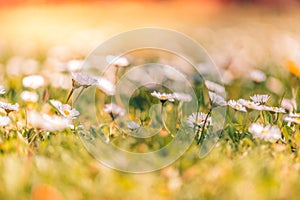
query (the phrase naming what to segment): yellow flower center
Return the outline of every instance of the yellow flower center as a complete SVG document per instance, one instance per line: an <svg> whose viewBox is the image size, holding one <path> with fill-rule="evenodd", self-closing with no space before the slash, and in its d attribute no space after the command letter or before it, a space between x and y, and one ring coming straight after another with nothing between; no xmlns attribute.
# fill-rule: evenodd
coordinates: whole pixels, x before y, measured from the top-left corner
<svg viewBox="0 0 300 200"><path fill-rule="evenodd" d="M164 100L168 98L167 97L166 95L161 95L161 97L160 98Z"/></svg>
<svg viewBox="0 0 300 200"><path fill-rule="evenodd" d="M264 135L265 134L269 134L269 130L267 129L263 129L261 133Z"/></svg>
<svg viewBox="0 0 300 200"><path fill-rule="evenodd" d="M66 109L63 110L63 111L66 116L70 115L70 111Z"/></svg>

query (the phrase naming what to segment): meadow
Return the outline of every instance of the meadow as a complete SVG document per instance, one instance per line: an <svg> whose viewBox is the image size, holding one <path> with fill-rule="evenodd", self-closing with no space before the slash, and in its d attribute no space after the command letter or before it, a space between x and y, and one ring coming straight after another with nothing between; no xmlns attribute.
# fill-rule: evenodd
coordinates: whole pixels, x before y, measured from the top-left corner
<svg viewBox="0 0 300 200"><path fill-rule="evenodd" d="M229 7L225 9L218 5L208 4L199 8L192 4L163 3L148 3L149 11L142 11L142 4L132 3L83 5L33 6L1 8L1 18L0 25L4 28L0 36L0 199L194 199L297 199L299 194L300 162L300 31L296 20L299 16L295 8L283 9L247 7ZM196 40L207 52L217 69L220 77L219 82L206 79L207 70L206 63L198 63L201 74L185 61L161 51L143 50L120 56L108 54L100 58L110 68L103 71L89 66L86 60L94 49L105 40L123 31L152 25L177 30ZM157 151L179 136L183 143L170 150L177 153L182 151L185 139L189 141L186 152L172 163L162 167L168 151L154 163L143 163L142 167L129 164L129 170L117 170L102 164L97 160L99 152L90 149L95 143L99 147L111 144L130 152L141 153ZM112 151L106 151L105 160L116 159L111 165L122 166L128 162ZM161 82L136 87L127 91L129 80L137 84L152 76ZM188 84L183 83L175 68L185 73ZM149 165L154 167L144 173L130 173L137 169L148 169ZM213 114L216 109L221 109L222 117ZM137 70L136 66L152 63ZM127 106L120 105L123 101L129 102ZM126 16L134 10L133 16ZM211 145L205 141L215 141Z"/></svg>

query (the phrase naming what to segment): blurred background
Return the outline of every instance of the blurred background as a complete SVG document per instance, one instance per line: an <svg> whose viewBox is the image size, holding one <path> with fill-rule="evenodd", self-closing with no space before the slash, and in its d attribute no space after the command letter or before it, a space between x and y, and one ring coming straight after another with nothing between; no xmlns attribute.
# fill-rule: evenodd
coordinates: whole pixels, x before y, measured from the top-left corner
<svg viewBox="0 0 300 200"><path fill-rule="evenodd" d="M130 1L102 1L90 0L86 1L56 0L0 0L0 64L6 66L10 59L15 56L37 60L44 67L52 67L53 63L49 65L49 57L65 62L74 59L82 59L87 55L97 46L110 37L124 31L142 27L159 27L173 29L183 33L195 39L208 50L218 67L225 69L229 72L229 77L242 76L251 68L264 68L274 62L284 68L289 60L299 63L300 54L298 50L300 49L299 28L297 21L300 17L298 13L299 1L293 0L210 0L188 1L156 0Z"/></svg>

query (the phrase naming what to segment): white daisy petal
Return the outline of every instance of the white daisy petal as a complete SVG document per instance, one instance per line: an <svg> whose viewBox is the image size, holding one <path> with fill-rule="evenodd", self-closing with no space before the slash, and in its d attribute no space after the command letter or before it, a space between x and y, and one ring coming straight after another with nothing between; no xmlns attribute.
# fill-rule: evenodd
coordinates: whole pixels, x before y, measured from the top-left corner
<svg viewBox="0 0 300 200"><path fill-rule="evenodd" d="M174 94L166 93L162 93L154 91L154 92L151 93L151 95L157 98L162 102L170 101L173 102L175 98L176 98Z"/></svg>
<svg viewBox="0 0 300 200"><path fill-rule="evenodd" d="M270 96L266 94L263 95L257 94L254 95L249 98L255 103L262 104L264 104L269 100Z"/></svg>
<svg viewBox="0 0 300 200"><path fill-rule="evenodd" d="M248 130L253 136L253 138L257 138L268 141L273 142L275 142L281 138L281 134L280 129L276 126L271 126L269 125L265 126L261 124L257 123L252 123L254 124L251 124Z"/></svg>
<svg viewBox="0 0 300 200"><path fill-rule="evenodd" d="M188 117L187 122L190 127L193 128L196 126L196 127L201 128L204 124L206 117L207 119L206 126L212 125L212 120L210 116L208 117L207 118L207 114L200 112L196 113L193 113Z"/></svg>
<svg viewBox="0 0 300 200"><path fill-rule="evenodd" d="M9 117L7 116L0 116L0 126L3 126L1 127L9 125L11 121Z"/></svg>
<svg viewBox="0 0 300 200"><path fill-rule="evenodd" d="M36 89L40 87L44 86L45 82L44 78L42 76L38 75L29 75L31 76L24 77L22 81L24 87L33 88L31 89Z"/></svg>
<svg viewBox="0 0 300 200"><path fill-rule="evenodd" d="M246 107L245 107L241 104L234 100L229 100L228 102L228 106L229 106L236 110L244 112L247 112Z"/></svg>
<svg viewBox="0 0 300 200"><path fill-rule="evenodd" d="M209 91L209 96L212 106L212 107L221 106L226 106L227 104L227 103L223 97L213 92Z"/></svg>

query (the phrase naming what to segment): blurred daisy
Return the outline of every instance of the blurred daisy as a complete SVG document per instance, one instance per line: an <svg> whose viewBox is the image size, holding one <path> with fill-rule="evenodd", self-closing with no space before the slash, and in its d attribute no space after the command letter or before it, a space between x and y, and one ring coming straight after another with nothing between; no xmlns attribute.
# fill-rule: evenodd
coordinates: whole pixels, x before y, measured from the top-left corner
<svg viewBox="0 0 300 200"><path fill-rule="evenodd" d="M300 114L298 113L291 113L287 115L284 119L284 121L288 122L297 123L295 124L300 124Z"/></svg>
<svg viewBox="0 0 300 200"><path fill-rule="evenodd" d="M292 112L297 108L296 103L296 101L294 100L286 99L284 98L281 103L282 108L283 108L291 113Z"/></svg>
<svg viewBox="0 0 300 200"><path fill-rule="evenodd" d="M104 112L108 113L111 117L113 120L120 116L124 116L125 114L125 109L124 109L116 104L115 103L111 103L109 104L105 104L104 107Z"/></svg>
<svg viewBox="0 0 300 200"><path fill-rule="evenodd" d="M74 89L78 88L82 86L82 87L86 88L90 86L95 85L97 83L97 79L93 76L87 73L81 72L73 72L71 73L72 77L72 81Z"/></svg>
<svg viewBox="0 0 300 200"><path fill-rule="evenodd" d="M297 123L295 124L300 124L300 117L292 117L288 116L284 118L284 121L288 122Z"/></svg>
<svg viewBox="0 0 300 200"><path fill-rule="evenodd" d="M9 125L11 121L9 117L7 116L0 116L0 126L3 126L1 127Z"/></svg>
<svg viewBox="0 0 300 200"><path fill-rule="evenodd" d="M227 104L227 103L223 97L213 92L210 92L209 90L209 96L212 107L222 106L226 106Z"/></svg>
<svg viewBox="0 0 300 200"><path fill-rule="evenodd" d="M196 113L192 113L188 118L187 121L188 125L192 128L196 127L200 128L204 125L206 117L207 119L206 126L211 125L212 125L212 121L211 117L207 116L207 114L200 112Z"/></svg>
<svg viewBox="0 0 300 200"><path fill-rule="evenodd" d="M2 108L7 114L7 116L10 112L14 111L18 111L19 109L19 105L18 103L14 104L7 103L3 102L0 102L0 108Z"/></svg>
<svg viewBox="0 0 300 200"><path fill-rule="evenodd" d="M26 102L31 103L29 102L34 103L38 101L38 94L36 92L24 91L23 91L20 96L23 101Z"/></svg>
<svg viewBox="0 0 300 200"><path fill-rule="evenodd" d="M140 126L140 125L133 121L129 121L131 122L127 122L127 127L132 131L136 130L141 127Z"/></svg>
<svg viewBox="0 0 300 200"><path fill-rule="evenodd" d="M265 73L260 70L254 70L250 72L250 78L253 82L260 83L265 81L266 80L266 76Z"/></svg>
<svg viewBox="0 0 300 200"><path fill-rule="evenodd" d="M56 115L52 116L46 114L42 114L35 111L29 111L27 114L27 119L30 124L34 127L38 129L41 129L49 131L58 131L63 130L67 128L71 128L73 126L70 122L70 120L64 117L61 117Z"/></svg>
<svg viewBox="0 0 300 200"><path fill-rule="evenodd" d="M0 85L0 94L5 94L6 91L4 86L2 85Z"/></svg>
<svg viewBox="0 0 300 200"><path fill-rule="evenodd" d="M102 91L108 95L112 96L113 95L115 94L115 85L108 80L102 77L97 77L97 81L96 86Z"/></svg>
<svg viewBox="0 0 300 200"><path fill-rule="evenodd" d="M67 63L67 70L71 72L77 72L81 70L81 68L82 70L83 60L72 60L68 62Z"/></svg>
<svg viewBox="0 0 300 200"><path fill-rule="evenodd" d="M166 93L162 93L154 91L154 92L151 93L151 95L157 98L162 102L160 103L166 103L164 102L169 101L173 102L175 98L174 94Z"/></svg>
<svg viewBox="0 0 300 200"><path fill-rule="evenodd" d="M276 142L277 140L281 138L281 134L280 129L276 126L271 126L269 125L265 126L261 124L257 123L252 123L254 124L251 124L248 130L253 136L253 138L257 138L272 142Z"/></svg>
<svg viewBox="0 0 300 200"><path fill-rule="evenodd" d="M173 93L175 99L177 99L179 101L184 102L188 102L192 101L192 96L190 94L184 93Z"/></svg>
<svg viewBox="0 0 300 200"><path fill-rule="evenodd" d="M276 113L285 113L285 109L284 108L276 107L266 106L262 106L262 110L264 110Z"/></svg>
<svg viewBox="0 0 300 200"><path fill-rule="evenodd" d="M74 104L82 93L84 89L90 86L98 84L97 83L97 78L89 74L82 72L73 72L71 73L72 77L72 88L67 98L66 103L68 103L70 98L72 95L75 89L82 87L81 91L78 94L73 103Z"/></svg>
<svg viewBox="0 0 300 200"><path fill-rule="evenodd" d="M60 101L56 100L52 100L54 99L50 100L50 104L54 106L59 113L64 117L69 119L73 119L77 117L80 113L75 109L74 108L72 109L70 105L61 103Z"/></svg>
<svg viewBox="0 0 300 200"><path fill-rule="evenodd" d="M43 77L39 75L29 75L31 76L24 77L22 81L23 86L26 87L34 89L36 89L44 85L45 83L45 81Z"/></svg>
<svg viewBox="0 0 300 200"><path fill-rule="evenodd" d="M270 96L266 94L262 95L258 94L254 94L256 95L250 96L250 98L254 103L263 104L263 105L269 100Z"/></svg>
<svg viewBox="0 0 300 200"><path fill-rule="evenodd" d="M225 94L225 88L221 85L211 81L207 80L206 79L205 84L208 89L209 90L221 95L224 94Z"/></svg>
<svg viewBox="0 0 300 200"><path fill-rule="evenodd" d="M113 65L117 67L126 67L130 65L130 64L129 60L125 57L109 56L108 55L106 59L108 63Z"/></svg>
<svg viewBox="0 0 300 200"><path fill-rule="evenodd" d="M244 106L249 109L256 110L263 110L263 106L262 106L257 103L247 100L243 99L240 99L236 102L242 105L243 106Z"/></svg>
<svg viewBox="0 0 300 200"><path fill-rule="evenodd" d="M245 107L241 104L234 100L229 100L228 102L228 106L229 106L236 110L244 112L247 112L246 107Z"/></svg>

